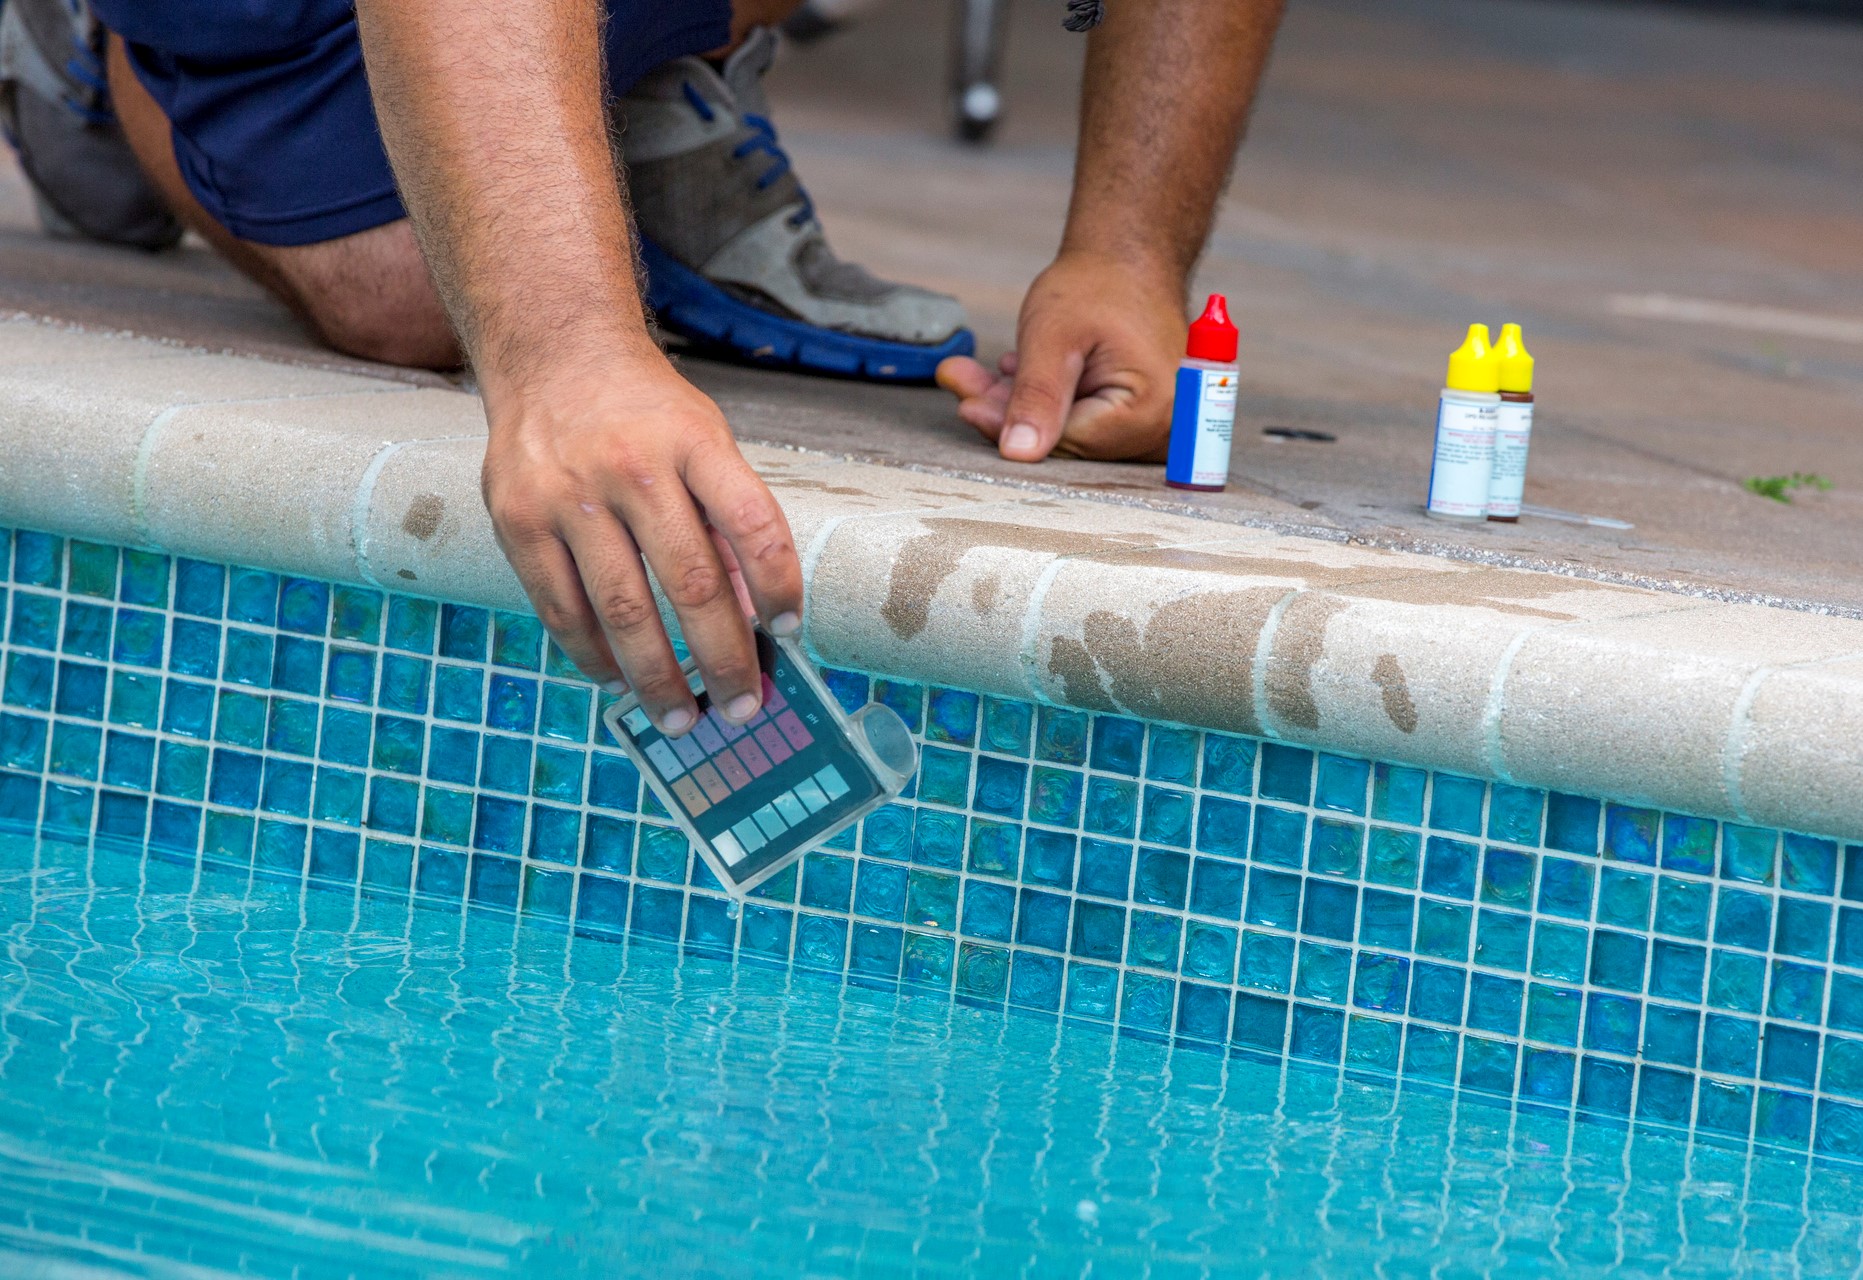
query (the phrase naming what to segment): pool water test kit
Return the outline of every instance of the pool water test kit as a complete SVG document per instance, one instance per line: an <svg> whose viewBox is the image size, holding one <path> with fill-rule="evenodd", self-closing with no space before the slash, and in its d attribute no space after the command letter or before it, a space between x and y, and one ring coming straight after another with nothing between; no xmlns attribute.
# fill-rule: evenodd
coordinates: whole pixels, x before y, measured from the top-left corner
<svg viewBox="0 0 1863 1280"><path fill-rule="evenodd" d="M739 898L875 808L901 794L916 768L916 750L905 722L889 707L873 702L852 716L844 715L796 642L778 639L759 629L755 632L762 675L762 707L744 726L724 720L703 690L695 661L682 664L702 714L693 729L678 737L660 732L631 693L606 710L603 721L730 895Z"/></svg>
<svg viewBox="0 0 1863 1280"><path fill-rule="evenodd" d="M1226 297L1212 293L1201 316L1190 325L1186 356L1177 371L1165 477L1168 486L1188 490L1217 491L1226 487L1237 406L1239 335L1227 312Z"/></svg>
<svg viewBox="0 0 1863 1280"><path fill-rule="evenodd" d="M1499 343L1491 343L1486 324L1472 324L1462 345L1451 354L1439 404L1427 504L1428 514L1444 519L1518 521L1521 511L1534 405L1532 390L1534 360L1524 345L1519 324L1504 324Z"/></svg>

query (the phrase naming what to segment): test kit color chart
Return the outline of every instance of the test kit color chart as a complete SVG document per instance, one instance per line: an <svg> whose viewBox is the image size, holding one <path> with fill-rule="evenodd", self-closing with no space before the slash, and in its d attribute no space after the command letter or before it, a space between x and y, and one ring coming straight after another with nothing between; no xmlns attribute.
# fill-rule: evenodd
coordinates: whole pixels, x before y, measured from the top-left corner
<svg viewBox="0 0 1863 1280"><path fill-rule="evenodd" d="M1408 1080L1843 1159L1863 1160L1863 846L1314 751L1279 743L831 670L825 682L849 711L875 699L899 712L921 746L913 785L733 905L598 718L606 703L546 642L536 618L19 531L0 531L0 825L185 863L506 911L596 935L640 937L1003 1007L1103 1023L1132 1035ZM746 778L794 767L822 743L780 689L760 721L734 736L717 722L647 755L699 817L728 817L740 847L805 818L835 783L817 764L785 780L768 813L730 813Z"/></svg>
<svg viewBox="0 0 1863 1280"><path fill-rule="evenodd" d="M704 838L708 840L734 874L753 855L769 851L769 861L792 849L813 830L821 830L829 819L816 820L854 790L842 766L834 762L779 686L767 674L763 675L763 705L755 717L744 726L732 725L710 706L690 733L677 737L662 736L637 706L621 718L624 726ZM819 720L820 712L810 708L810 718ZM794 686L789 693L808 696ZM848 770L864 780L861 769Z"/></svg>

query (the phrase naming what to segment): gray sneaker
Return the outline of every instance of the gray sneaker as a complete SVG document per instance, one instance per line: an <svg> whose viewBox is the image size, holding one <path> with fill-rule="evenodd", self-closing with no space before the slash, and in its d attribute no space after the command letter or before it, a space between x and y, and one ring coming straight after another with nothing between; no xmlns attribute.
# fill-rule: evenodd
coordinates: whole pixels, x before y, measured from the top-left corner
<svg viewBox="0 0 1863 1280"><path fill-rule="evenodd" d="M653 70L614 106L648 282L649 302L662 328L758 363L889 381L930 381L940 359L973 352L975 344L959 302L945 295L880 279L834 255L769 120L760 80L775 54L776 34L758 29L718 72L701 57L680 58Z"/></svg>
<svg viewBox="0 0 1863 1280"><path fill-rule="evenodd" d="M91 239L150 250L172 247L183 231L142 173L111 110L101 53L103 32L83 0L0 0L0 123L27 176L44 229L55 237Z"/></svg>

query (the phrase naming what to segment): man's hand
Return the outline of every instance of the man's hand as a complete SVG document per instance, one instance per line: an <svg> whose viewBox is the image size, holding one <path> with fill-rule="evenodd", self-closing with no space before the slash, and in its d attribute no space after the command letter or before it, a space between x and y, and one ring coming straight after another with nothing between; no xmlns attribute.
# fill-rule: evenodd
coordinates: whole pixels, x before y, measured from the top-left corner
<svg viewBox="0 0 1863 1280"><path fill-rule="evenodd" d="M1017 349L1002 357L996 374L971 357L948 357L938 368L938 383L959 397L958 413L1013 461L1037 462L1052 452L1091 459L1163 461L1167 447L1176 365L1186 338L1181 286L1123 262L1087 253L1063 254L1031 286L1019 316Z"/></svg>
<svg viewBox="0 0 1863 1280"><path fill-rule="evenodd" d="M611 151L601 67L601 15L597 0L358 0L357 12L378 119L407 209L435 282L479 379L489 428L483 490L501 544L544 623L583 672L615 691L625 678L664 731L678 735L696 723L696 705L679 670L648 583L649 565L671 602L714 705L739 723L756 714L762 690L748 610L779 634L799 629L801 573L787 524L769 492L742 459L716 406L678 375L647 334L619 180Z"/></svg>
<svg viewBox="0 0 1863 1280"><path fill-rule="evenodd" d="M1053 451L1090 458L1163 460L1167 449L1175 367L1184 354L1186 289L1207 237L1280 16L1281 0L1130 0L1108 6L1106 20L1089 38L1072 198L1060 254L1032 285L1019 316L1017 349L1001 361L998 376L970 358L949 358L938 369L938 383L959 397L959 415L996 443L1005 458L1034 463Z"/></svg>
<svg viewBox="0 0 1863 1280"><path fill-rule="evenodd" d="M643 557L660 581L720 714L739 722L752 718L760 703L760 673L746 615L754 614L779 636L797 631L803 594L800 570L787 522L767 487L743 460L716 405L655 353L623 378L612 368L530 391L503 421L495 413L483 474L484 495L502 546L547 628L581 670L615 693L626 679L658 726L677 735L696 723L696 709L643 572Z"/></svg>

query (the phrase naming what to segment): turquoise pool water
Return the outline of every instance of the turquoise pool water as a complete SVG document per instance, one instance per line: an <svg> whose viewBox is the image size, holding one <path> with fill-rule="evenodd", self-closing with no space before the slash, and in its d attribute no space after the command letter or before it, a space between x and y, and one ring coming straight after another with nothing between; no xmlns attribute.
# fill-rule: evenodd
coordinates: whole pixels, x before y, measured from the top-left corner
<svg viewBox="0 0 1863 1280"><path fill-rule="evenodd" d="M677 952L551 932L491 911L441 911L81 847L0 836L0 1274L6 1277L916 1275L1050 1276L1851 1274L1863 1266L1863 1186L1856 1171L1586 1122L1110 1035L1107 1031Z"/></svg>

